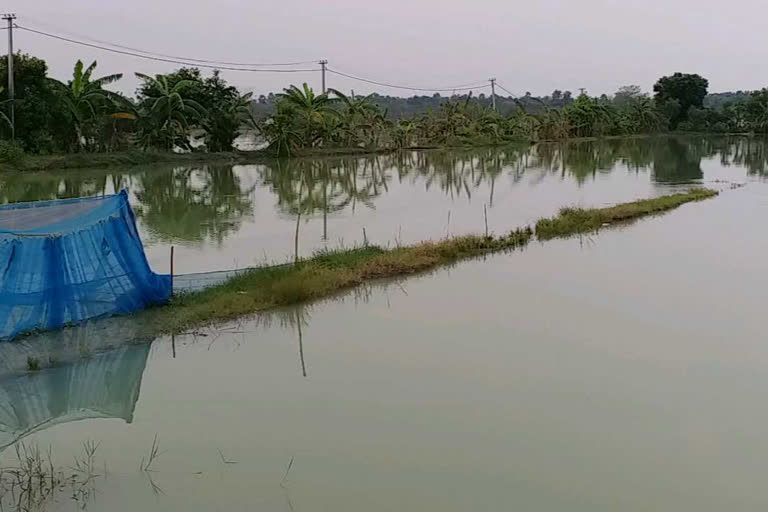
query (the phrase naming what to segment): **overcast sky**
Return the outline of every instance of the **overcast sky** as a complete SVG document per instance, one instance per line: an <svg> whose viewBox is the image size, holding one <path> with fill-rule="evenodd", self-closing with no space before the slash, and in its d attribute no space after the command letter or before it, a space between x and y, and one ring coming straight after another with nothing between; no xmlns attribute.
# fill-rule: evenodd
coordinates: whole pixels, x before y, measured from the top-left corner
<svg viewBox="0 0 768 512"><path fill-rule="evenodd" d="M612 93L621 85L638 84L647 92L659 76L677 71L699 73L710 80L710 92L768 87L768 34L765 29L768 12L767 0L500 0L216 0L11 0L2 6L17 13L19 25L78 38L87 37L154 52L202 59L243 62L287 62L329 59L329 68L377 80L420 87L449 87L497 77L500 84L516 94L548 95L554 89L577 91L582 86L591 94ZM132 93L137 83L132 72L158 73L179 67L81 47L19 30L15 31L15 48L46 59L53 77L69 78L75 59L98 60L100 74L122 72L127 75L118 88ZM288 74L225 72L223 76L242 89L264 93L305 81L320 89L320 72ZM327 84L338 89L404 95L413 93L369 85L330 75Z"/></svg>

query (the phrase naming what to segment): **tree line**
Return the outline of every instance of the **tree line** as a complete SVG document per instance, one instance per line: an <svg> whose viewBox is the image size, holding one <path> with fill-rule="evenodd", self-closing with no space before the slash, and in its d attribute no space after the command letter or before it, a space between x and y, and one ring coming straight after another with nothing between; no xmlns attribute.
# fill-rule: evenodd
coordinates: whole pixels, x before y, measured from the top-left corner
<svg viewBox="0 0 768 512"><path fill-rule="evenodd" d="M141 83L133 98L106 88L123 78L122 73L98 77L96 61L86 67L82 61L75 63L71 80L61 81L49 77L46 62L36 57L20 53L15 56L15 131L8 116L0 113L0 159L8 160L18 153L46 154L76 152L109 152L133 148L164 151L232 151L235 140L244 132L260 135L270 153L284 155L315 148L357 148L378 149L501 144L518 140L560 140L578 137L597 137L682 131L728 133L768 133L768 90L708 95L708 81L699 75L678 73L658 79L652 96L633 85L622 87L613 95L592 96L556 90L550 96L497 97L497 110L491 109L491 98L486 95L419 96L400 98L375 94L361 96L333 89L320 94L306 84L288 87L281 93L253 98L251 94L242 94L216 71L204 77L198 68L186 68L153 76L136 73ZM0 110L7 113L9 101L7 91L0 89ZM7 81L7 63L0 62L0 83Z"/></svg>

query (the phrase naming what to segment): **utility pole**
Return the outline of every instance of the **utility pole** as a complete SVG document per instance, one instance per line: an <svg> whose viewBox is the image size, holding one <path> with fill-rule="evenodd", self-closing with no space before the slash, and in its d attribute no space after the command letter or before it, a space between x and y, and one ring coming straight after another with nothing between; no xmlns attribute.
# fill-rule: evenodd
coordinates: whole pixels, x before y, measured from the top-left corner
<svg viewBox="0 0 768 512"><path fill-rule="evenodd" d="M16 18L16 15L12 13L7 13L2 16L2 19L7 20L8 28L8 61L7 65L8 77L8 87L9 109L11 125L11 139L15 140L15 93L14 82L13 59L13 22Z"/></svg>
<svg viewBox="0 0 768 512"><path fill-rule="evenodd" d="M492 99L492 106L493 110L496 110L496 95L495 88L496 78L490 78L489 80L491 85Z"/></svg>
<svg viewBox="0 0 768 512"><path fill-rule="evenodd" d="M326 73L328 61L326 60L321 60L320 62L322 74L322 93L325 94L326 92Z"/></svg>
<svg viewBox="0 0 768 512"><path fill-rule="evenodd" d="M580 95L584 95L586 91L586 88L582 88L584 87L580 88L579 87Z"/></svg>

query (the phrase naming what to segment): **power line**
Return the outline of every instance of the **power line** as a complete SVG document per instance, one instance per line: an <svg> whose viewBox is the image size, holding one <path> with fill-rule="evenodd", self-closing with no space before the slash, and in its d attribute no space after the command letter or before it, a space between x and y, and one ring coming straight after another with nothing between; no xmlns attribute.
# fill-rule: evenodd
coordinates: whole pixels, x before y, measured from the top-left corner
<svg viewBox="0 0 768 512"><path fill-rule="evenodd" d="M151 56L207 64L215 64L242 67L258 67L281 66L293 66L313 64L318 63L318 60L280 63L248 63L201 59L167 54L145 50L93 38L61 29L55 29L56 31L75 38L132 52L135 52ZM35 24L52 26L33 20Z"/></svg>
<svg viewBox="0 0 768 512"><path fill-rule="evenodd" d="M490 84L472 86L470 87L471 84L465 84L460 86L450 87L428 88L416 87L401 85L391 84L374 80L356 76L341 72L330 68L326 68L328 72L351 79L375 85L386 87L409 90L415 91L432 92L464 91L476 89L480 89L490 87ZM483 82L475 82L477 85Z"/></svg>
<svg viewBox="0 0 768 512"><path fill-rule="evenodd" d="M284 69L254 69L250 67L269 66L289 66L316 63L312 61L289 63L254 64L220 61L182 57L147 51L98 40L82 37L85 41L15 24L15 28L49 38L99 50L142 59L188 66L232 71L251 72L289 73L322 71L322 68ZM433 88L416 87L412 86L387 83L353 75L329 68L324 65L326 71L333 74L355 80L379 86L406 90L428 92L456 92L488 88L492 85L482 81L448 87L444 86Z"/></svg>
<svg viewBox="0 0 768 512"><path fill-rule="evenodd" d="M509 96L515 97L519 97L519 95L513 93L507 89L505 88L497 82L496 81L496 86L498 87L507 93L511 95Z"/></svg>
<svg viewBox="0 0 768 512"><path fill-rule="evenodd" d="M239 67L212 65L201 63L198 61L192 61L173 58L167 58L141 54L133 51L120 50L61 36L18 25L13 25L18 29L44 36L50 38L62 41L87 47L148 60L191 66L198 67L222 70L250 72L292 73L301 72L312 72L319 71L319 68L305 69L252 69Z"/></svg>

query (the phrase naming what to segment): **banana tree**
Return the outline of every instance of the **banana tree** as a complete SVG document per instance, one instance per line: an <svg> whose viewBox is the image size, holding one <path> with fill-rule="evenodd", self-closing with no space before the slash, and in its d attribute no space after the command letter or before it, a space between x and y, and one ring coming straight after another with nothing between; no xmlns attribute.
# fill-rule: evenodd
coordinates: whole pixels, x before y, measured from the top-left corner
<svg viewBox="0 0 768 512"><path fill-rule="evenodd" d="M143 99L139 107L140 115L140 138L144 147L159 145L170 151L177 145L186 149L191 149L189 138L190 126L194 123L203 121L207 113L206 109L199 103L187 96L187 90L195 84L195 80L181 80L171 85L165 75L159 75L152 77L136 72L137 77L144 81L155 94Z"/></svg>
<svg viewBox="0 0 768 512"><path fill-rule="evenodd" d="M250 109L251 98L253 93L247 93L217 104L214 108L210 108L207 115L201 124L206 133L206 145L209 151L233 151L233 141L240 135L241 127L253 128L257 125Z"/></svg>
<svg viewBox="0 0 768 512"><path fill-rule="evenodd" d="M341 111L341 118L349 138L344 142L349 145L356 144L361 142L365 143L366 135L358 133L361 129L364 132L371 129L370 122L376 115L380 113L378 106L372 103L370 99L373 95L362 97L349 96L336 89L330 88L329 92L333 94L343 107Z"/></svg>
<svg viewBox="0 0 768 512"><path fill-rule="evenodd" d="M267 141L269 150L279 156L293 156L297 148L303 146L304 142L300 132L294 128L293 119L284 112L279 111L275 114L257 125L259 131Z"/></svg>
<svg viewBox="0 0 768 512"><path fill-rule="evenodd" d="M115 111L127 101L117 93L103 89L104 86L115 82L121 79L123 75L119 73L92 79L92 75L98 64L94 60L91 65L84 69L83 61L78 60L74 66L73 79L66 84L54 79L49 79L60 94L72 118L78 150L87 150L91 141L92 135L87 129L87 125Z"/></svg>
<svg viewBox="0 0 768 512"><path fill-rule="evenodd" d="M312 147L321 138L320 127L324 117L337 114L332 107L335 100L325 93L318 95L304 82L302 89L292 85L282 93L278 94L279 102L278 108L282 108L288 112L293 112L301 118L303 124L304 138L304 143Z"/></svg>

